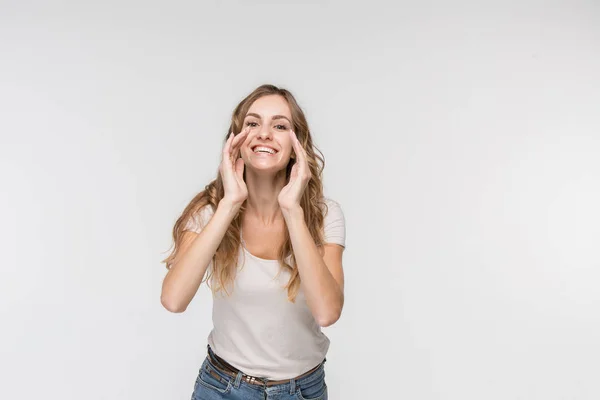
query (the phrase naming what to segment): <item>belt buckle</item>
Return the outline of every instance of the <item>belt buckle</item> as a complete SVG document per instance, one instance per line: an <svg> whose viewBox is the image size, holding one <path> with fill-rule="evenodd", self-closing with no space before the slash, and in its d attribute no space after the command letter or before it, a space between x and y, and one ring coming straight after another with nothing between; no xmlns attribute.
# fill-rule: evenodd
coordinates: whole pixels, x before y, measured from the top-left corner
<svg viewBox="0 0 600 400"><path fill-rule="evenodd" d="M248 383L253 384L257 384L257 382L263 382L260 379L253 376L246 375L245 377L245 381Z"/></svg>

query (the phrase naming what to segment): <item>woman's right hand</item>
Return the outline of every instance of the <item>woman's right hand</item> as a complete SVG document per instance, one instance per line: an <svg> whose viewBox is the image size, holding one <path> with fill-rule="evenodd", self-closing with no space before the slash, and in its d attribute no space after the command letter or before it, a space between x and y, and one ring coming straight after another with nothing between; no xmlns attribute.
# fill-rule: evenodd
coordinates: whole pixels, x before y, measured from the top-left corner
<svg viewBox="0 0 600 400"><path fill-rule="evenodd" d="M224 191L224 200L228 202L235 207L240 207L246 199L248 195L247 187L243 179L244 165L243 159L239 157L241 147L248 135L251 128L247 127L236 135L230 134L224 146L222 153L222 158L219 170L223 181Z"/></svg>

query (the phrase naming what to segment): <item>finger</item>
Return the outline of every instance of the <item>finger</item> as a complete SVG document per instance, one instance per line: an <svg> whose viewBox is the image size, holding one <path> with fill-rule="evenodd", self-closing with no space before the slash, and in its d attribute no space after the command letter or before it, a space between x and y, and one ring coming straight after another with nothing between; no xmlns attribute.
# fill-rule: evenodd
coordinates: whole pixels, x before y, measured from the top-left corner
<svg viewBox="0 0 600 400"><path fill-rule="evenodd" d="M296 138L295 133L294 131L290 129L289 133L292 144L293 149L296 157L296 162L298 161L297 158L298 157L297 142Z"/></svg>
<svg viewBox="0 0 600 400"><path fill-rule="evenodd" d="M238 145L247 135L249 131L249 127L246 127L236 135L234 136L233 143L234 146Z"/></svg>
<svg viewBox="0 0 600 400"><path fill-rule="evenodd" d="M236 135L234 134L233 138L230 145L230 156L232 160L235 160L237 157L236 151L239 144L244 142L246 133L246 128Z"/></svg>
<svg viewBox="0 0 600 400"><path fill-rule="evenodd" d="M224 147L223 152L223 159L221 165L222 175L231 178L233 171L233 165L231 161L231 144L233 140L233 131L229 137Z"/></svg>
<svg viewBox="0 0 600 400"><path fill-rule="evenodd" d="M235 162L239 157L240 159L241 146L237 146L232 149L231 159Z"/></svg>
<svg viewBox="0 0 600 400"><path fill-rule="evenodd" d="M299 140L297 136L294 131L294 134L295 140L299 149L299 151L304 157L306 160L306 151Z"/></svg>
<svg viewBox="0 0 600 400"><path fill-rule="evenodd" d="M240 158L235 161L235 170L236 174L239 179L243 180L243 176L244 168L245 165L243 159Z"/></svg>
<svg viewBox="0 0 600 400"><path fill-rule="evenodd" d="M237 159L239 154L239 150L240 150L248 135L250 130L249 127L247 127L239 133L234 139L232 143L232 156L234 156L234 159Z"/></svg>
<svg viewBox="0 0 600 400"><path fill-rule="evenodd" d="M251 128L249 125L244 126L240 131L239 134L246 132L250 132Z"/></svg>
<svg viewBox="0 0 600 400"><path fill-rule="evenodd" d="M300 171L299 172L303 171L306 165L306 154L304 150L295 133L295 132L291 131L293 143L297 159L296 164L299 164Z"/></svg>
<svg viewBox="0 0 600 400"><path fill-rule="evenodd" d="M290 180L294 180L297 177L298 173L298 164L294 164L291 171L290 176Z"/></svg>
<svg viewBox="0 0 600 400"><path fill-rule="evenodd" d="M233 137L229 144L229 157L230 155L230 158L233 153L234 149L233 145L235 141L236 137L234 133L232 132Z"/></svg>
<svg viewBox="0 0 600 400"><path fill-rule="evenodd" d="M229 156L230 146L232 140L233 134L233 132L232 131L229 135L225 144L223 147L223 152L222 150L223 158L225 159Z"/></svg>

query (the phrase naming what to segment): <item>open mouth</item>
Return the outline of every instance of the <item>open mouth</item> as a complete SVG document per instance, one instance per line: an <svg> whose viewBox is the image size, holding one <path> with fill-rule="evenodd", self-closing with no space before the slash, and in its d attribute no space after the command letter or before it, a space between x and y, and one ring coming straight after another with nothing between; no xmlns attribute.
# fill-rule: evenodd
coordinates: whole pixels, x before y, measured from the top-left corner
<svg viewBox="0 0 600 400"><path fill-rule="evenodd" d="M257 154L261 154L272 155L276 154L278 151L272 148L265 146L258 145L253 148L252 149L253 152Z"/></svg>

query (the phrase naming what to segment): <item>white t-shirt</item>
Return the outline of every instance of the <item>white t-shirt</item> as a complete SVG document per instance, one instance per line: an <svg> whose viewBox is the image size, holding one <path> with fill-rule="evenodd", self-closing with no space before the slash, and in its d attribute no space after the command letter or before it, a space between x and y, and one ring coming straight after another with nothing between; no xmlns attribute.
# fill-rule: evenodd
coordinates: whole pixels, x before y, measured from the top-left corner
<svg viewBox="0 0 600 400"><path fill-rule="evenodd" d="M224 291L220 291L213 295L213 328L208 337L208 343L216 354L238 369L249 375L276 380L292 378L312 369L325 358L330 342L312 315L307 305L305 296L301 288L294 303L287 300L287 291L284 287L291 275L286 267L275 280L280 268L278 261L261 259L253 255L241 246L238 257L238 268L233 287L228 298ZM324 219L324 237L326 243L334 243L345 246L345 219L340 204L330 199L324 198L329 210ZM199 233L213 215L212 207L208 206L202 209L188 221L184 230L190 230Z"/></svg>

